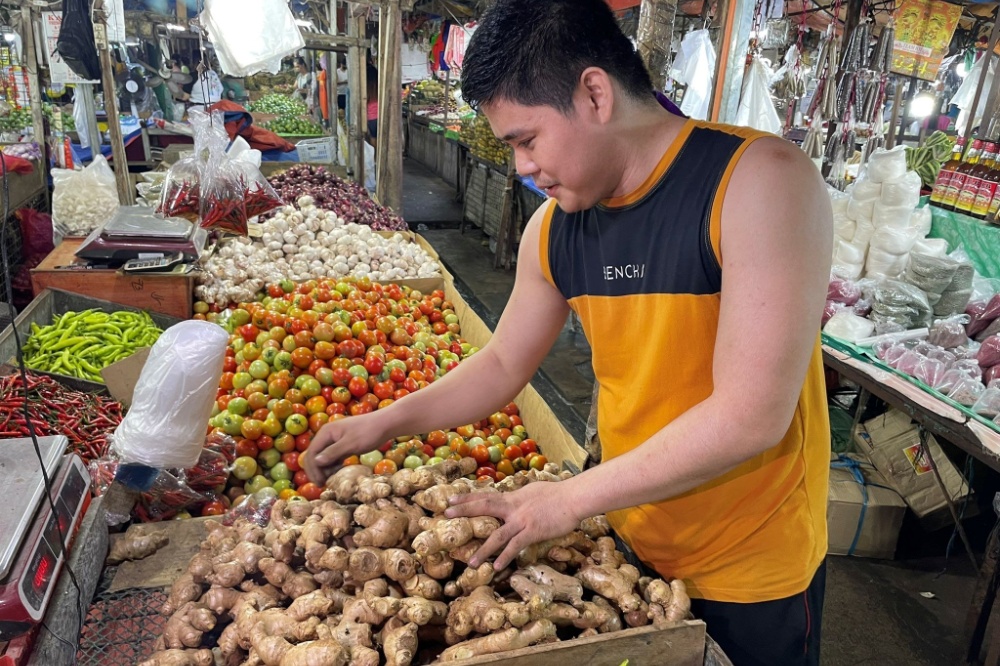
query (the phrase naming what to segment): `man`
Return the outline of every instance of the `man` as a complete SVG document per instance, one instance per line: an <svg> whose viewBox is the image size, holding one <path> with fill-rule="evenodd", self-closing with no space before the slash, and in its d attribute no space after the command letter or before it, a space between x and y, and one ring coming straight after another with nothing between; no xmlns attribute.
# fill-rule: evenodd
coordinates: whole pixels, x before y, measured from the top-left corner
<svg viewBox="0 0 1000 666"><path fill-rule="evenodd" d="M694 598L693 611L736 664L818 664L826 534L829 433L818 329L830 269L832 213L822 180L804 152L778 138L746 129L708 125L674 116L657 104L646 69L602 0L498 0L483 20L465 56L462 94L485 113L495 134L513 146L518 172L530 177L554 199L539 208L522 235L515 287L490 343L441 380L381 411L328 424L314 439L305 464L311 478L321 480L346 456L370 450L391 436L476 421L513 397L534 373L563 326L571 307L579 316L593 351L593 366L600 385L598 424L605 458L601 464L559 484L532 484L507 495L468 495L454 501L448 516L493 515L504 522L474 557L475 564L495 555L497 569L509 565L524 546L572 531L584 517L607 512L613 528L643 562L667 578L684 578Z"/></svg>

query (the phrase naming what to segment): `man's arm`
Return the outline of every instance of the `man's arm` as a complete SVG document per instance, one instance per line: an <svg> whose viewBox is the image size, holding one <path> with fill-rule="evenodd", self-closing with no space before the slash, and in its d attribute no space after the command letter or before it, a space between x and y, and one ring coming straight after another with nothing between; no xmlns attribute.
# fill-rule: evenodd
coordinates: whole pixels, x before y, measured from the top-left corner
<svg viewBox="0 0 1000 666"><path fill-rule="evenodd" d="M325 480L324 468L329 469L348 456L373 449L390 437L474 422L512 400L531 378L563 327L569 310L564 298L542 275L539 258L539 232L547 204L537 211L529 222L521 239L515 284L510 298L493 336L482 349L439 380L382 410L329 424L319 431L309 447L305 468L312 480L319 482Z"/></svg>
<svg viewBox="0 0 1000 666"><path fill-rule="evenodd" d="M534 542L568 532L584 517L666 499L683 493L717 477L779 443L792 421L816 339L829 273L832 237L832 215L822 179L804 153L789 143L769 138L755 141L738 164L725 197L722 220L722 251L724 262L720 320L715 348L712 395L669 424L639 447L560 484L532 484L516 492L486 501L472 494L456 501L447 515L495 515L505 522L477 554L474 561L481 561L507 543L495 567L505 567L521 549ZM537 523L537 506L546 506L546 525ZM782 194L769 197L761 196L762 191Z"/></svg>

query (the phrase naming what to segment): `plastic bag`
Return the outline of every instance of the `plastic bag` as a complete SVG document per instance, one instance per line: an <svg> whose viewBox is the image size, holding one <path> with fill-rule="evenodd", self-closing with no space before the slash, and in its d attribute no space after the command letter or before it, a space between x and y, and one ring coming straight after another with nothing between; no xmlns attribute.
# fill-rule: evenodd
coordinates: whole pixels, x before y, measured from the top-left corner
<svg viewBox="0 0 1000 666"><path fill-rule="evenodd" d="M851 265L864 263L867 247L856 243L843 241L838 241L835 248L834 257L835 263L839 263Z"/></svg>
<svg viewBox="0 0 1000 666"><path fill-rule="evenodd" d="M982 376L984 381L987 386L992 386L995 381L1000 380L1000 364L986 369Z"/></svg>
<svg viewBox="0 0 1000 666"><path fill-rule="evenodd" d="M957 106L961 110L956 122L956 130L959 135L963 135L971 119L973 127L979 126L982 122L987 101L991 98L991 89L996 77L996 58L991 55L990 59L980 57L975 63L950 101L950 104ZM988 60L989 68L976 110L972 108L984 64Z"/></svg>
<svg viewBox="0 0 1000 666"><path fill-rule="evenodd" d="M255 493L246 496L231 508L223 517L222 524L229 526L235 523L238 518L255 523L261 527L267 526L270 521L271 510L277 499L277 494Z"/></svg>
<svg viewBox="0 0 1000 666"><path fill-rule="evenodd" d="M918 369L926 360L926 357L912 350L907 350L890 365L901 372L914 377Z"/></svg>
<svg viewBox="0 0 1000 666"><path fill-rule="evenodd" d="M874 182L866 174L856 180L849 190L850 197L859 202L873 202L881 198L882 184Z"/></svg>
<svg viewBox="0 0 1000 666"><path fill-rule="evenodd" d="M877 316L883 319L883 323L894 321L906 330L923 327L929 324L931 312L926 293L913 285L895 280L885 280L878 283L875 289L873 307L873 319ZM878 320L875 326L878 330ZM885 326L887 333L889 327Z"/></svg>
<svg viewBox="0 0 1000 666"><path fill-rule="evenodd" d="M185 468L196 464L203 447L206 426L217 390L229 336L222 327L203 321L192 320L179 323L166 330L153 346L135 389L131 408L113 435L113 448L124 462L133 462L156 468Z"/></svg>
<svg viewBox="0 0 1000 666"><path fill-rule="evenodd" d="M895 279L904 272L907 262L908 254L896 254L881 248L872 246L869 250L867 260L865 266L866 274L870 277L885 279Z"/></svg>
<svg viewBox="0 0 1000 666"><path fill-rule="evenodd" d="M697 119L707 119L710 101L713 89L713 79L716 63L716 55L709 29L693 30L685 35L668 75L674 80L687 86L681 105L681 111L689 117Z"/></svg>
<svg viewBox="0 0 1000 666"><path fill-rule="evenodd" d="M945 349L952 349L964 345L968 340L965 330L965 326L970 320L969 316L963 314L936 321L931 326L928 337L928 341Z"/></svg>
<svg viewBox="0 0 1000 666"><path fill-rule="evenodd" d="M223 150L211 154L201 175L200 200L200 226L207 229L218 229L243 236L248 235L248 219L243 188L241 181L241 170L234 161L228 158Z"/></svg>
<svg viewBox="0 0 1000 666"><path fill-rule="evenodd" d="M62 225L71 235L84 236L109 221L120 205L114 172L103 155L98 155L87 167L81 170L52 169L51 173L53 182L52 211L53 224Z"/></svg>
<svg viewBox="0 0 1000 666"><path fill-rule="evenodd" d="M967 378L957 380L952 389L948 391L947 396L956 402L965 406L970 407L976 405L981 396L985 393L986 388L980 381Z"/></svg>
<svg viewBox="0 0 1000 666"><path fill-rule="evenodd" d="M89 0L62 0L62 18L56 45L57 54L62 60L77 76L86 81L100 81L102 75L93 27L92 4Z"/></svg>
<svg viewBox="0 0 1000 666"><path fill-rule="evenodd" d="M782 130L782 123L775 108L771 95L769 82L771 73L760 57L754 56L750 65L750 69L744 84L735 122L736 125L750 127L762 131L780 135Z"/></svg>
<svg viewBox="0 0 1000 666"><path fill-rule="evenodd" d="M990 387L985 389L978 399L972 406L972 411L979 415L991 418L997 417L1000 413L1000 388Z"/></svg>
<svg viewBox="0 0 1000 666"><path fill-rule="evenodd" d="M213 131L211 117L206 113L198 109L192 109L189 114L189 121L192 127L194 139L194 149L191 155L180 159L170 167L164 179L159 206L157 212L167 217L179 217L194 223L198 221L201 211L201 181L203 173L203 165L211 152L219 149L218 144L222 142L222 151L229 137L220 136L220 131Z"/></svg>
<svg viewBox="0 0 1000 666"><path fill-rule="evenodd" d="M843 304L828 300L825 304L821 320L821 326L825 326L830 319L838 312L846 307Z"/></svg>
<svg viewBox="0 0 1000 666"><path fill-rule="evenodd" d="M837 239L849 241L852 239L856 231L857 225L855 221L847 217L846 214L834 214L834 234Z"/></svg>
<svg viewBox="0 0 1000 666"><path fill-rule="evenodd" d="M150 490L142 494L139 502L135 508L135 512L143 522L150 522L171 519L180 512L205 500L207 496L194 490L170 472L162 470L154 480Z"/></svg>
<svg viewBox="0 0 1000 666"><path fill-rule="evenodd" d="M856 282L832 277L829 283L827 298L830 301L841 303L845 305L854 305L857 301L861 299L862 293L860 288Z"/></svg>
<svg viewBox="0 0 1000 666"><path fill-rule="evenodd" d="M927 385L932 387L941 381L947 370L946 365L940 361L930 358L926 358L916 366L912 376Z"/></svg>
<svg viewBox="0 0 1000 666"><path fill-rule="evenodd" d="M285 0L206 0L202 15L205 27L217 52L225 55L219 59L224 71L231 76L247 76L262 70L277 74L280 69L281 59L295 53L304 47L305 43L291 11Z"/></svg>
<svg viewBox="0 0 1000 666"><path fill-rule="evenodd" d="M965 313L971 316L971 320L967 328L967 334L971 337L975 338L980 332L984 330L996 319L1000 316L1000 294L994 294L992 297L982 300L977 299L970 302L965 309Z"/></svg>
<svg viewBox="0 0 1000 666"><path fill-rule="evenodd" d="M911 284L921 289L929 295L934 295L933 303L937 302L942 294L951 284L959 265L956 261L948 257L934 257L917 253L911 253L904 279Z"/></svg>
<svg viewBox="0 0 1000 666"><path fill-rule="evenodd" d="M975 340L981 342L994 335L1000 334L1000 317L991 322L987 328L980 332L975 336Z"/></svg>
<svg viewBox="0 0 1000 666"><path fill-rule="evenodd" d="M877 199L865 200L858 200L852 196L848 203L847 214L848 218L857 221L859 224L863 222L872 225L875 207Z"/></svg>
<svg viewBox="0 0 1000 666"><path fill-rule="evenodd" d="M888 181L895 181L905 176L907 170L905 152L905 148L902 144L890 150L877 150L869 156L868 169L868 177L874 182L883 184Z"/></svg>
<svg viewBox="0 0 1000 666"><path fill-rule="evenodd" d="M847 211L847 207L849 199L849 195L845 193L828 186L827 191L830 197L832 210L835 216L840 215L846 215Z"/></svg>
<svg viewBox="0 0 1000 666"><path fill-rule="evenodd" d="M217 487L226 483L229 475L229 468L230 462L224 454L206 447L202 449L196 464L180 472L180 479L195 491L207 492L212 491Z"/></svg>
<svg viewBox="0 0 1000 666"><path fill-rule="evenodd" d="M1000 364L1000 336L994 335L983 341L976 357L980 367L985 368Z"/></svg>
<svg viewBox="0 0 1000 666"><path fill-rule="evenodd" d="M889 180L883 181L880 201L881 205L887 207L898 207L907 209L911 212L919 203L920 198L921 182L920 176L915 171L909 171L900 177Z"/></svg>
<svg viewBox="0 0 1000 666"><path fill-rule="evenodd" d="M869 320L854 314L849 310L845 309L837 312L832 316L823 329L827 334L849 342L855 342L870 336L874 329L874 323Z"/></svg>

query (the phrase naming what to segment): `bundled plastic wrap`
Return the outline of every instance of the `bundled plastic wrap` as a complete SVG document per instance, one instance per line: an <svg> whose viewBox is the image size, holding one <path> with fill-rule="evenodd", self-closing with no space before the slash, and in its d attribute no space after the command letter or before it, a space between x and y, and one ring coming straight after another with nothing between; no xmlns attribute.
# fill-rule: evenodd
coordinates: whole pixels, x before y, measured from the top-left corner
<svg viewBox="0 0 1000 666"><path fill-rule="evenodd" d="M968 339L965 330L965 326L970 320L970 316L962 314L935 321L929 330L928 341L945 349L951 349L959 347L967 343Z"/></svg>
<svg viewBox="0 0 1000 666"><path fill-rule="evenodd" d="M918 205L920 200L921 180L920 176L914 171L908 171L900 177L882 182L880 202L885 207L899 207L912 210Z"/></svg>
<svg viewBox="0 0 1000 666"><path fill-rule="evenodd" d="M926 256L942 258L946 256L948 245L946 240L940 239L935 239L921 238L912 246L912 251Z"/></svg>
<svg viewBox="0 0 1000 666"><path fill-rule="evenodd" d="M857 226L856 222L848 217L844 214L835 213L833 221L834 230L834 234L837 239L849 241L853 239Z"/></svg>
<svg viewBox="0 0 1000 666"><path fill-rule="evenodd" d="M153 346L135 388L131 408L113 435L113 449L125 463L138 463L155 468L186 468L197 464L205 439L205 430L222 370L229 335L220 326L202 321L192 320L179 323L166 330Z"/></svg>
<svg viewBox="0 0 1000 666"><path fill-rule="evenodd" d="M932 213L929 205L916 209L911 213L910 226L917 231L920 236L923 237L930 233L932 225Z"/></svg>
<svg viewBox="0 0 1000 666"><path fill-rule="evenodd" d="M873 202L881 198L882 184L874 182L866 174L856 180L848 190L849 197L858 201Z"/></svg>
<svg viewBox="0 0 1000 666"><path fill-rule="evenodd" d="M860 200L852 196L848 202L847 215L850 219L860 222L864 221L870 223L873 221L874 212L877 199L864 200Z"/></svg>
<svg viewBox="0 0 1000 666"><path fill-rule="evenodd" d="M903 273L906 267L908 257L907 253L897 254L884 249L873 246L869 250L865 270L868 277L880 279L895 279Z"/></svg>
<svg viewBox="0 0 1000 666"><path fill-rule="evenodd" d="M907 255L918 239L917 232L906 227L882 226L876 225L876 229L870 242L871 248L881 250L894 255Z"/></svg>
<svg viewBox="0 0 1000 666"><path fill-rule="evenodd" d="M844 309L835 313L826 324L823 329L825 333L848 342L854 342L869 337L874 330L874 325L870 320L856 315L849 310Z"/></svg>
<svg viewBox="0 0 1000 666"><path fill-rule="evenodd" d="M846 215L848 203L850 198L848 194L835 189L829 186L827 190L830 197L832 210L835 216L838 215Z"/></svg>
<svg viewBox="0 0 1000 666"><path fill-rule="evenodd" d="M909 230L913 212L912 207L889 206L881 201L878 201L873 208L873 223L876 228L887 227L892 227ZM917 235L915 229L913 234Z"/></svg>
<svg viewBox="0 0 1000 666"><path fill-rule="evenodd" d="M856 225L855 232L851 242L860 247L867 248L875 232L875 224L870 220L857 220Z"/></svg>
<svg viewBox="0 0 1000 666"><path fill-rule="evenodd" d="M904 145L900 145L890 150L877 150L869 156L868 169L868 177L875 183L883 184L888 181L895 181L904 177L907 171Z"/></svg>

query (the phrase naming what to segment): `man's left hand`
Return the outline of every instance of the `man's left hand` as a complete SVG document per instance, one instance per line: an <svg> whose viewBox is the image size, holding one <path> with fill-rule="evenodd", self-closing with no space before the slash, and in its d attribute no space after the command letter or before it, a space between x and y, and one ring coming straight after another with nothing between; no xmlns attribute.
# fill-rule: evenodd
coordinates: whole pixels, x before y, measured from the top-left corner
<svg viewBox="0 0 1000 666"><path fill-rule="evenodd" d="M499 571L511 563L523 549L534 543L563 536L578 528L581 520L586 517L577 514L578 503L574 501L567 482L536 482L524 486L516 491L504 493L472 493L451 497L451 506L445 513L447 518L481 516L488 515L500 519L504 524L491 535L468 563L475 568L499 550L504 548L494 563L494 569Z"/></svg>

